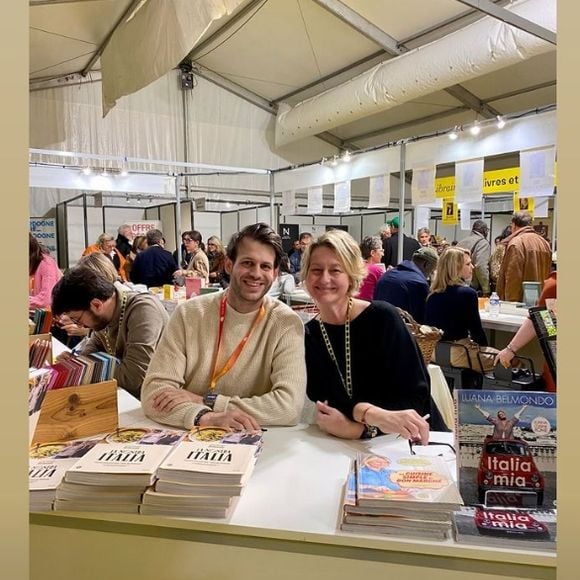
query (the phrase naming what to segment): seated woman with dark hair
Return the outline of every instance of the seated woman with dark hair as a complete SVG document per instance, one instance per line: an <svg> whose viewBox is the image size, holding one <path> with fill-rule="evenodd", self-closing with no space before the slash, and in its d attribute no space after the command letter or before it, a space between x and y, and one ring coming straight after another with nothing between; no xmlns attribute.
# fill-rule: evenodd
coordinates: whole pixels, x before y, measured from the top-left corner
<svg viewBox="0 0 580 580"><path fill-rule="evenodd" d="M425 314L425 324L444 330L442 340L453 341L465 346L469 345L471 340L484 348L487 344L487 338L483 329L479 312L477 292L469 286L473 272L470 251L457 247L449 247L440 255L436 276L431 286L431 292L427 300ZM496 353L495 349L480 349L479 356L470 354L471 363L467 358L466 348L459 347L451 352L451 365L460 367L471 368L477 371L486 371L493 368L493 359Z"/></svg>
<svg viewBox="0 0 580 580"><path fill-rule="evenodd" d="M427 443L429 436L429 424L426 419L431 410L431 400L428 374L416 344L395 308L382 301L369 302L354 298L365 272L359 246L348 233L340 230L330 230L309 245L302 259L301 275L309 293L318 307L320 314L306 325L305 337L308 397L316 403L316 422L322 430L338 437L352 439L371 437L379 433L397 433L407 438Z"/></svg>

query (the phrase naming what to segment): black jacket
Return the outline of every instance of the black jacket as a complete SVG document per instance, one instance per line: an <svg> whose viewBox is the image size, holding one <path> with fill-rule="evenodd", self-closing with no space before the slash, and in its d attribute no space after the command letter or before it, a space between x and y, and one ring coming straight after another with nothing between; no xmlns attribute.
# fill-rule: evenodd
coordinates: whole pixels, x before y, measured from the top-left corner
<svg viewBox="0 0 580 580"><path fill-rule="evenodd" d="M116 237L116 247L123 256L125 259L131 250L132 245L126 237L120 234Z"/></svg>
<svg viewBox="0 0 580 580"><path fill-rule="evenodd" d="M399 262L397 258L399 238L399 232L396 232L390 237L383 240L383 245L384 253L382 261L386 266L396 266ZM420 245L418 241L403 234L404 238L403 245L403 255L402 260L411 260L414 252L420 248Z"/></svg>
<svg viewBox="0 0 580 580"><path fill-rule="evenodd" d="M154 245L137 255L130 272L130 278L133 283L144 284L148 287L156 287L173 283L173 274L178 269L175 261L171 253L158 245Z"/></svg>

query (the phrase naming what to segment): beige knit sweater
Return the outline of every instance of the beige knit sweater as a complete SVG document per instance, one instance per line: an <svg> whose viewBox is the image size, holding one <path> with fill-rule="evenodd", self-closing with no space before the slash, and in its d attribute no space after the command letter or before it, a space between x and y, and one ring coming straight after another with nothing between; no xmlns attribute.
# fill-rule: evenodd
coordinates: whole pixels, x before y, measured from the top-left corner
<svg viewBox="0 0 580 580"><path fill-rule="evenodd" d="M215 391L218 395L214 408L217 413L236 408L250 414L262 425L292 425L298 422L304 401L306 381L304 346L304 329L300 318L287 306L279 301L265 296L266 315L255 328L233 368L218 381ZM166 388L184 388L201 396L207 392L213 367L213 360L217 337L221 294L215 293L194 298L179 306L174 312L152 359L143 385L141 398L145 415L158 422L188 429L193 426L194 417L204 406L190 402L179 404L170 414L160 414L152 408L152 401L157 392ZM245 314L240 313L227 305L220 359L217 364L220 370L252 324L257 312Z"/></svg>

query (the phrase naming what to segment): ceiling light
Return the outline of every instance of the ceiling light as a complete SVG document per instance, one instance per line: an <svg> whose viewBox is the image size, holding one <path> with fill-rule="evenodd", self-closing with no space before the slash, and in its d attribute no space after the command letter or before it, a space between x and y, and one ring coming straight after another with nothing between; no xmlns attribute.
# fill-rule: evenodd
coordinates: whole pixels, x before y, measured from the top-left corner
<svg viewBox="0 0 580 580"><path fill-rule="evenodd" d="M120 176L123 177L127 177L129 174L128 170L126 168L122 168L121 173L120 171Z"/></svg>
<svg viewBox="0 0 580 580"><path fill-rule="evenodd" d="M106 177L108 177L109 173L108 175L107 169L106 167L102 169L101 176Z"/></svg>
<svg viewBox="0 0 580 580"><path fill-rule="evenodd" d="M506 123L504 119L499 115L497 117L497 123L496 125L498 129L503 129Z"/></svg>
<svg viewBox="0 0 580 580"><path fill-rule="evenodd" d="M452 140L456 140L458 137L458 130L456 126L448 135L449 139Z"/></svg>
<svg viewBox="0 0 580 580"><path fill-rule="evenodd" d="M350 162L351 158L351 154L349 150L345 150L341 158L343 162Z"/></svg>
<svg viewBox="0 0 580 580"><path fill-rule="evenodd" d="M326 157L322 157L321 162L320 160L320 165L323 166L324 166L327 161L327 158Z"/></svg>
<svg viewBox="0 0 580 580"><path fill-rule="evenodd" d="M481 130L481 128L478 121L475 121L470 130L471 135L475 136L479 134Z"/></svg>
<svg viewBox="0 0 580 580"><path fill-rule="evenodd" d="M334 167L338 165L338 155L334 155L331 161L331 165Z"/></svg>
<svg viewBox="0 0 580 580"><path fill-rule="evenodd" d="M82 173L87 176L92 174L92 170L91 167L87 166L82 169Z"/></svg>

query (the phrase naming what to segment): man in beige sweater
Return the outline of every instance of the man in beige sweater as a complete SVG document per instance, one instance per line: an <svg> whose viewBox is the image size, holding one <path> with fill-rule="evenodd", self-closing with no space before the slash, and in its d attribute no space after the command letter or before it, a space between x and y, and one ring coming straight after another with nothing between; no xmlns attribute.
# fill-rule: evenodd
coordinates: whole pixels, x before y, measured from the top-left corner
<svg viewBox="0 0 580 580"><path fill-rule="evenodd" d="M139 399L141 387L150 360L169 318L160 301L153 295L130 292L121 284L114 284L87 267L77 266L66 273L53 290L52 311L55 316L66 315L77 324L94 330L81 353L86 354L105 351L121 360L114 377L120 386Z"/></svg>
<svg viewBox="0 0 580 580"><path fill-rule="evenodd" d="M236 429L256 429L263 425L292 425L298 422L304 401L306 380L304 349L304 330L300 318L284 304L266 295L275 278L283 252L280 237L266 224L260 223L246 227L232 238L227 248L226 270L231 277L230 286L226 292L200 296L186 302L176 309L153 357L143 385L142 402L146 415L158 422L189 429L195 425L213 425Z"/></svg>

